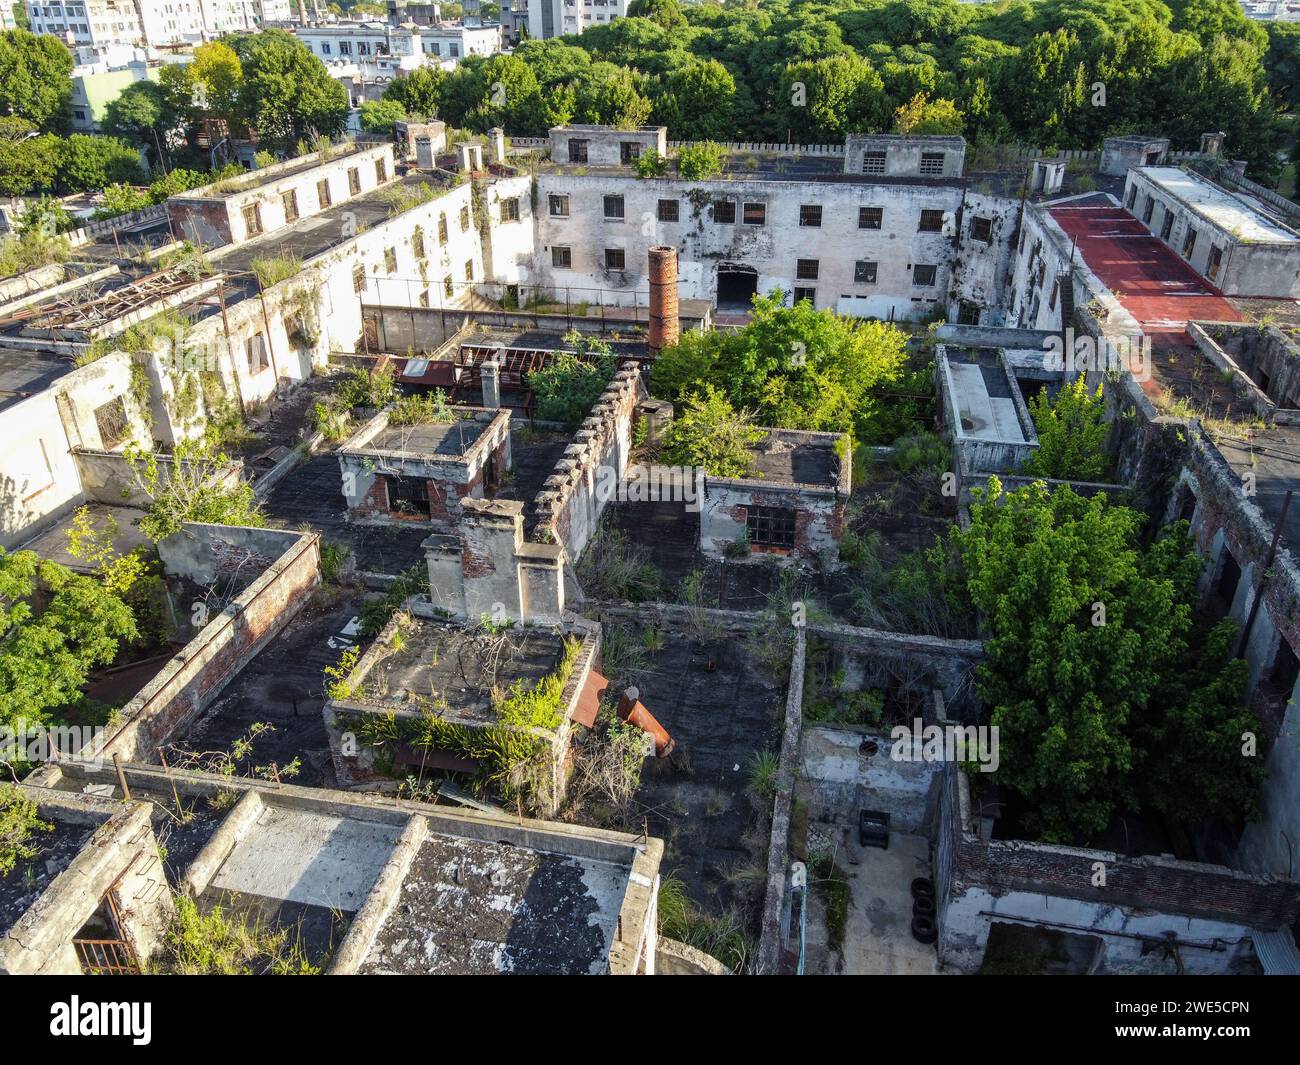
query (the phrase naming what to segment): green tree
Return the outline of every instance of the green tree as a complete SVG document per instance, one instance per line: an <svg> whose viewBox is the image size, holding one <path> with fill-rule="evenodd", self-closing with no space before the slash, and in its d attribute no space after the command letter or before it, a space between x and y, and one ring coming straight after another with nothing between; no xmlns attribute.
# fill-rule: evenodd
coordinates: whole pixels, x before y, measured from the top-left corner
<svg viewBox="0 0 1300 1065"><path fill-rule="evenodd" d="M953 101L948 99L929 100L925 93L918 93L896 110L894 117L894 131L899 134L921 136L959 136L963 129L963 118Z"/></svg>
<svg viewBox="0 0 1300 1065"><path fill-rule="evenodd" d="M791 64L785 68L779 92L783 107L782 127L793 132L796 140L818 143L840 142L849 132L875 132L883 129L889 118L889 107L882 79L868 61L856 56L834 56L829 58Z"/></svg>
<svg viewBox="0 0 1300 1065"><path fill-rule="evenodd" d="M441 99L447 79L447 74L439 68L420 66L394 79L383 92L383 99L403 106L408 117L417 115L427 118L437 117L441 112Z"/></svg>
<svg viewBox="0 0 1300 1065"><path fill-rule="evenodd" d="M979 692L999 733L1001 764L995 778L1023 798L1030 830L1052 841L1085 842L1105 829L1115 814L1136 807L1145 794L1144 773L1173 754L1159 747L1178 728L1196 723L1188 743L1205 734L1226 741L1242 721L1231 701L1241 674L1218 655L1196 662L1200 652L1193 640L1192 607L1202 563L1191 547L1185 522L1177 524L1145 552L1138 544L1143 515L1096 496L1087 500L1063 484L1050 493L1040 480L1009 493L992 477L987 490L977 490L969 528L951 533L965 576L967 590L989 633L979 674ZM1185 746L1187 760L1166 762L1169 774L1186 774L1192 788L1205 766L1234 766L1232 782L1219 791L1215 814L1248 813L1246 806L1227 809L1247 793L1241 782L1257 770L1235 766L1242 742L1238 732L1230 752L1219 747L1199 758Z"/></svg>
<svg viewBox="0 0 1300 1065"><path fill-rule="evenodd" d="M732 74L720 61L710 60L690 62L667 75L665 91L655 100L656 119L668 126L672 137L681 140L726 140L735 134L737 84Z"/></svg>
<svg viewBox="0 0 1300 1065"><path fill-rule="evenodd" d="M349 106L347 91L329 73L323 62L300 41L283 30L274 29L235 39L234 48L241 64L242 76L237 92L236 111L242 123L262 140L283 150L288 150L300 140L313 140L318 136L336 136L345 130Z"/></svg>
<svg viewBox="0 0 1300 1065"><path fill-rule="evenodd" d="M129 213L149 206L154 202L149 194L127 184L113 184L104 188L102 199L94 212L95 219L106 219Z"/></svg>
<svg viewBox="0 0 1300 1065"><path fill-rule="evenodd" d="M163 162L164 147L178 130L179 117L169 101L166 90L159 84L147 80L130 84L113 100L107 104L102 126L105 133L129 143L139 145L149 151L156 162Z"/></svg>
<svg viewBox="0 0 1300 1065"><path fill-rule="evenodd" d="M806 300L792 307L784 306L784 292L755 297L751 322L739 331L688 332L676 346L663 350L652 366L651 388L659 395L678 401L712 382L735 407L754 411L761 424L776 427L857 433L862 440L876 440L876 422L883 405L882 389L900 378L907 364L906 335L891 324L843 318L827 310L816 310Z"/></svg>
<svg viewBox="0 0 1300 1065"><path fill-rule="evenodd" d="M156 542L180 530L184 521L261 528L266 523L250 482L240 480L232 486L228 477L230 458L207 437L177 442L170 463L161 466L155 452L127 449L126 456L142 488L151 500L147 515L139 521L139 529Z"/></svg>
<svg viewBox="0 0 1300 1065"><path fill-rule="evenodd" d="M0 195L15 197L53 189L57 173L59 140L52 135L40 134L33 123L19 117L0 117Z"/></svg>
<svg viewBox="0 0 1300 1065"><path fill-rule="evenodd" d="M540 419L576 426L585 418L615 372L616 362L611 348L603 341L586 337L575 330L565 336L565 344L574 350L557 353L544 367L529 374L526 382L537 400L536 413Z"/></svg>
<svg viewBox="0 0 1300 1065"><path fill-rule="evenodd" d="M670 464L701 467L716 477L746 477L753 471L753 456L750 449L764 438L764 431L753 424L751 412L735 410L723 393L711 385L705 384L701 391L689 393L665 435L663 457Z"/></svg>
<svg viewBox="0 0 1300 1065"><path fill-rule="evenodd" d="M361 127L365 132L388 135L393 134L394 124L407 118L407 113L403 105L392 99L382 99L378 101L367 101L361 105L359 119Z"/></svg>
<svg viewBox="0 0 1300 1065"><path fill-rule="evenodd" d="M720 174L726 158L726 151L718 144L711 141L705 141L680 149L677 156L678 172L684 180L707 180Z"/></svg>
<svg viewBox="0 0 1300 1065"><path fill-rule="evenodd" d="M46 34L37 36L23 29L0 31L0 115L19 117L28 120L41 129L57 130L67 122L71 93L71 75L74 64L72 54L64 43L54 36Z"/></svg>
<svg viewBox="0 0 1300 1065"><path fill-rule="evenodd" d="M1084 377L1080 375L1074 382L1062 386L1055 399L1049 401L1047 388L1040 391L1029 404L1040 444L1023 468L1027 474L1046 478L1085 481L1100 481L1109 473L1109 462L1105 449L1109 428L1106 420L1102 385L1090 394Z"/></svg>
<svg viewBox="0 0 1300 1065"><path fill-rule="evenodd" d="M94 578L77 574L30 551L7 553L0 548L0 726L15 728L25 722L29 726L50 723L53 713L76 702L92 668L113 662L122 641L134 639L137 634L136 622L126 604Z"/></svg>
<svg viewBox="0 0 1300 1065"><path fill-rule="evenodd" d="M100 191L112 183L139 184L143 178L138 151L127 144L112 137L78 134L73 134L61 142L58 166L58 186L68 192Z"/></svg>

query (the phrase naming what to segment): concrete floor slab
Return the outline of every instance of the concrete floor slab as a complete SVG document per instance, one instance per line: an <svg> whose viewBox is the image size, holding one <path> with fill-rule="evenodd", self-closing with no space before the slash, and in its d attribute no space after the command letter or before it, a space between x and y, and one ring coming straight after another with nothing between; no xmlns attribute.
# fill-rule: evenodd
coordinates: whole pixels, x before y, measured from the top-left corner
<svg viewBox="0 0 1300 1065"><path fill-rule="evenodd" d="M843 948L843 975L923 975L939 973L939 966L935 946L920 944L911 934L912 904L910 885L914 877L931 875L928 841L924 836L892 834L888 850L859 847L855 837L849 840L843 867L848 874L852 900L848 915Z"/></svg>
<svg viewBox="0 0 1300 1065"><path fill-rule="evenodd" d="M360 908L400 836L401 827L360 821L268 806L226 859L210 884L215 889L353 912Z"/></svg>

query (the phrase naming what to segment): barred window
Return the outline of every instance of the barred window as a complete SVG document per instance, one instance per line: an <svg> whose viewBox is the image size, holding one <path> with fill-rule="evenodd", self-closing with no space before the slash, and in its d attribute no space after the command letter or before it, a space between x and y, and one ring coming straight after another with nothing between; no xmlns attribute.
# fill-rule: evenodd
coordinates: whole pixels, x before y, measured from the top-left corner
<svg viewBox="0 0 1300 1065"><path fill-rule="evenodd" d="M793 547L795 542L796 512L791 509L759 506L752 506L747 509L747 530L750 543L755 545L781 547Z"/></svg>

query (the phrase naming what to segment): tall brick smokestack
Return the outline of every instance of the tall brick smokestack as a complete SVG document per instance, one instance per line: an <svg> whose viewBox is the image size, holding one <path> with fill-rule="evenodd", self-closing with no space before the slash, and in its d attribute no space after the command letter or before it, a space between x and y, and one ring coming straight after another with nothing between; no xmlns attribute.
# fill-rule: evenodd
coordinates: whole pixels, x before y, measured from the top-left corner
<svg viewBox="0 0 1300 1065"><path fill-rule="evenodd" d="M649 249L649 323L647 344L650 354L657 355L663 348L677 344L680 336L677 283L678 277L677 248L669 246L656 246Z"/></svg>

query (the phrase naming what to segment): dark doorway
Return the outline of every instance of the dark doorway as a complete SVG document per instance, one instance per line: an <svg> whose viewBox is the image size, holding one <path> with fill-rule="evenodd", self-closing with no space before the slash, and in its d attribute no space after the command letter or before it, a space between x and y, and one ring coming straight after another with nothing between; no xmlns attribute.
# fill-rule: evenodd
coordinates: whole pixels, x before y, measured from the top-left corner
<svg viewBox="0 0 1300 1065"><path fill-rule="evenodd" d="M717 305L719 309L748 311L752 305L752 299L757 293L758 271L748 267L732 264L718 266L718 284Z"/></svg>
<svg viewBox="0 0 1300 1065"><path fill-rule="evenodd" d="M1221 570L1213 588L1207 608L1212 620L1217 622L1227 616L1231 610L1241 576L1241 569L1225 546Z"/></svg>

